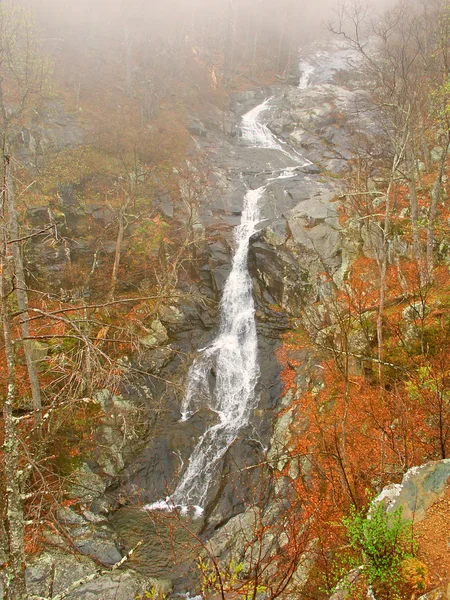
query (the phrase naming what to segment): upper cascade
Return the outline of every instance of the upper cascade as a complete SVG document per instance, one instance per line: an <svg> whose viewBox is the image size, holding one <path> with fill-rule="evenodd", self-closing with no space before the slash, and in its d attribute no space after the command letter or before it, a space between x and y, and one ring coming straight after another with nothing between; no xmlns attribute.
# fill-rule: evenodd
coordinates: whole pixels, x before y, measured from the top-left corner
<svg viewBox="0 0 450 600"><path fill-rule="evenodd" d="M263 148L279 150L285 152L281 144L267 126L261 119L263 113L269 109L272 98L268 98L259 105L252 109L242 117L241 130L242 138L249 146Z"/></svg>
<svg viewBox="0 0 450 600"><path fill-rule="evenodd" d="M312 74L315 70L315 67L309 63L301 59L299 66L301 74L299 84L299 89L306 89L310 84L310 79Z"/></svg>

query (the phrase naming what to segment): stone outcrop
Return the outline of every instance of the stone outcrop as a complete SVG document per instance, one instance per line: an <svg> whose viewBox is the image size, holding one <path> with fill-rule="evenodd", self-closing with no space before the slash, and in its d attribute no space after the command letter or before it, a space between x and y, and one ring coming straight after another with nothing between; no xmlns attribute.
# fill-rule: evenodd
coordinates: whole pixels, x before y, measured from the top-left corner
<svg viewBox="0 0 450 600"><path fill-rule="evenodd" d="M330 202L334 194L326 189L317 192L315 196L301 202L287 212L283 218L274 222L263 230L251 245L251 258L253 270L260 289L260 295L268 294L274 304L277 304L290 315L299 315L304 307L319 298L323 287L327 285L321 275L328 272L333 274L337 272L341 265L341 242L339 232L340 228L335 206Z"/></svg>
<svg viewBox="0 0 450 600"><path fill-rule="evenodd" d="M77 587L65 597L69 600L81 599L90 600L132 600L141 595L145 597L145 592L150 592L154 585L153 581L129 569L106 572L100 571L98 565L88 558L65 553L61 551L54 550L43 553L28 565L26 574L28 594L41 597L50 598L69 589L72 585L85 579L89 580Z"/></svg>
<svg viewBox="0 0 450 600"><path fill-rule="evenodd" d="M404 476L401 484L395 484L384 489L377 500L388 500L387 512L391 512L401 506L402 508L402 516L407 519L417 522L421 521L425 518L430 507L434 504L444 495L450 484L450 459L443 459L445 460L432 462L416 467L411 468Z"/></svg>
<svg viewBox="0 0 450 600"><path fill-rule="evenodd" d="M83 143L85 139L85 132L75 116L66 111L62 102L58 100L46 101L45 106L40 109L39 120L39 125L34 124L23 130L17 135L16 143L19 159L33 170L41 164L44 156L49 153L75 147Z"/></svg>
<svg viewBox="0 0 450 600"><path fill-rule="evenodd" d="M417 553L418 559L438 576L441 581L445 581L445 585L439 585L425 594L418 597L417 592L413 595L419 600L447 600L450 596L450 587L447 583L450 575L450 562L448 556L449 533L448 526L450 515L450 458L427 463L417 467L413 467L406 472L401 483L386 486L379 495L375 498L374 503L383 503L387 514L400 510L403 518L413 523L414 538L417 543ZM343 600L349 596L352 584L356 582L364 571L360 568L354 570L347 575L337 587L336 591L329 600ZM429 587L437 586L435 579Z"/></svg>

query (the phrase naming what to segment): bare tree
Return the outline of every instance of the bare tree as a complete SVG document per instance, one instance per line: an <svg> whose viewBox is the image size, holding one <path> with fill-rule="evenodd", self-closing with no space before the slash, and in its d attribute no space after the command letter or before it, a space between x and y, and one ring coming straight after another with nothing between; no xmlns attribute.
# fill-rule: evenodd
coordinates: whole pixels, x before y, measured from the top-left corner
<svg viewBox="0 0 450 600"><path fill-rule="evenodd" d="M11 135L20 125L21 120L26 118L27 112L33 102L41 97L48 75L49 66L43 55L36 33L35 26L25 9L10 2L3 2L0 7L0 66L4 73L0 83L0 113L1 125L3 184L2 196L5 219L2 226L7 240L5 248L5 261L11 251L14 266L11 283L16 295L23 338L28 341L29 331L27 319L28 314L28 300L21 249L21 241L17 215L13 173L14 144ZM39 422L41 414L41 399L39 381L33 358L32 342L24 341L24 350L32 395L35 421Z"/></svg>
<svg viewBox="0 0 450 600"><path fill-rule="evenodd" d="M0 82L0 113L2 157L1 224L0 228L1 242L0 254L1 272L1 310L7 370L7 394L3 409L5 435L4 444L4 472L7 503L4 517L6 526L8 562L4 572L5 599L21 600L26 598L25 576L24 516L21 493L23 472L20 468L20 458L17 422L14 413L16 398L16 367L13 342L12 315L9 300L11 293L15 292L20 320L24 350L32 394L35 423L39 424L41 416L41 401L39 381L32 354L32 343L29 339L28 312L28 300L20 245L21 241L16 209L12 168L14 148L11 135L26 117L28 109L35 99L41 96L48 70L48 63L44 60L34 24L28 14L19 4L4 1L0 5L0 67L2 71Z"/></svg>
<svg viewBox="0 0 450 600"><path fill-rule="evenodd" d="M421 283L425 284L426 278L420 235L419 212L416 183L417 175L417 130L416 125L419 121L420 95L423 91L417 85L423 65L420 51L422 39L420 33L420 17L411 6L401 3L381 17L373 21L367 7L354 2L351 6L341 5L336 22L330 24L331 31L343 37L355 48L362 58L367 80L372 90L370 96L390 148L390 154L394 156L395 176L402 176L407 183L409 190L413 251L418 265Z"/></svg>

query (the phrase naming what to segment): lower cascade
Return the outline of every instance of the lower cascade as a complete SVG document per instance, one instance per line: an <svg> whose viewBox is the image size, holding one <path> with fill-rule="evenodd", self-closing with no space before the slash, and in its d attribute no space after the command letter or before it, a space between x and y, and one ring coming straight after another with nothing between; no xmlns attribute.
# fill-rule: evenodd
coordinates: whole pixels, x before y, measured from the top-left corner
<svg viewBox="0 0 450 600"><path fill-rule="evenodd" d="M206 494L215 472L215 466L236 438L240 429L248 424L250 413L257 401L255 387L259 373L257 350L257 337L254 315L255 311L252 293L252 283L247 267L247 259L249 242L259 221L259 201L266 187L246 192L241 222L236 231L236 248L232 264L232 269L225 286L221 303L221 322L218 336L200 355L191 367L186 395L182 407L182 419L186 420L203 404L218 414L219 422L206 430L191 455L188 466L172 497L174 504L195 505L202 506L206 498Z"/></svg>
<svg viewBox="0 0 450 600"><path fill-rule="evenodd" d="M232 269L225 285L221 303L221 320L219 334L210 345L200 351L189 372L187 389L181 409L182 420L188 420L201 406L206 406L217 414L218 422L206 430L199 440L189 459L187 468L171 497L164 501L145 506L147 510L162 509L169 510L177 506L186 512L189 507L195 507L197 515L202 512L208 490L214 476L217 464L234 441L242 428L248 424L250 415L257 402L255 388L259 373L254 303L252 293L252 283L247 266L249 243L259 221L259 203L266 186L246 192L240 225L236 229L236 248L232 263Z"/></svg>

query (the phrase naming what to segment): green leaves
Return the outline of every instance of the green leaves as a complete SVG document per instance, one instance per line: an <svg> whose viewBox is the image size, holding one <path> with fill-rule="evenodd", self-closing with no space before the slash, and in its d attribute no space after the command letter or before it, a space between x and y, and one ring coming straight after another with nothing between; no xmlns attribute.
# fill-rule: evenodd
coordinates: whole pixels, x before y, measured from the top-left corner
<svg viewBox="0 0 450 600"><path fill-rule="evenodd" d="M432 105L432 116L441 124L446 124L450 118L450 75L445 80L433 90L431 95Z"/></svg>
<svg viewBox="0 0 450 600"><path fill-rule="evenodd" d="M379 502L370 507L368 512L352 510L350 516L343 519L342 523L346 529L350 545L356 555L353 560L355 568L363 563L363 569L370 585L379 584L395 589L401 578L401 565L404 560L413 557L415 548L411 523L402 517L402 506L387 514L383 503Z"/></svg>
<svg viewBox="0 0 450 600"><path fill-rule="evenodd" d="M201 573L201 593L202 597L207 597L211 594L216 595L223 596L227 594L246 600L253 599L256 594L260 594L266 592L266 586L254 580L252 576L245 572L245 567L243 563L231 558L227 564L219 563L215 563L211 560L198 557L197 565Z"/></svg>

